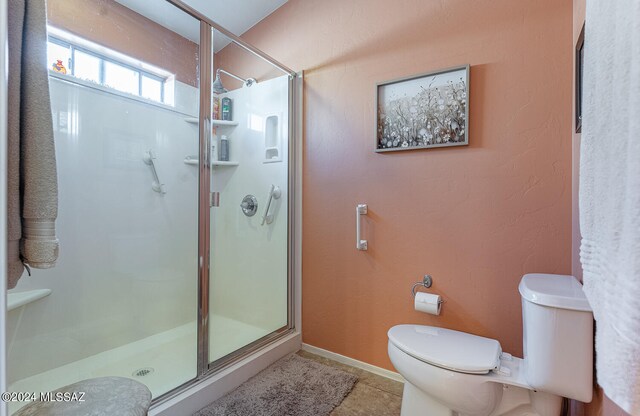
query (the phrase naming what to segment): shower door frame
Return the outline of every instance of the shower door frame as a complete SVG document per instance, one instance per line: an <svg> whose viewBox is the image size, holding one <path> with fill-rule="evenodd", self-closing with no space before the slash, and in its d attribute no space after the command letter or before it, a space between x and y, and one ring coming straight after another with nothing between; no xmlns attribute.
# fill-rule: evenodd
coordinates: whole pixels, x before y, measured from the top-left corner
<svg viewBox="0 0 640 416"><path fill-rule="evenodd" d="M0 172L7 172L7 152L3 149L7 149L8 141L7 132L8 88L8 81L7 77L8 67L5 65L0 65L0 148L4 150L0 154ZM8 2L5 0L0 0L0 56L4 57L8 56L7 52L8 44ZM6 334L3 329L0 333L0 392L7 391L6 375L7 363ZM6 328L6 314L7 268L3 266L0 270L0 328ZM7 265L7 220L0 222L0 264ZM0 218L7 219L7 183L4 179L0 187ZM6 403L0 400L0 416L5 416L8 412Z"/></svg>
<svg viewBox="0 0 640 416"><path fill-rule="evenodd" d="M297 243L296 225L298 220L296 214L298 158L297 139L300 98L297 89L302 76L238 37L180 0L164 0L198 20L200 24L199 69L199 164L198 197L198 298L197 331L197 373L194 378L161 395L153 400L154 405L166 402L191 387L229 367L260 349L295 332L296 326L295 278L297 267L295 259ZM212 42L213 28L221 33L243 49L273 65L288 75L288 171L287 266L287 324L267 335L213 362L209 362L209 308L211 227L211 168L210 153L212 80L213 74L213 46Z"/></svg>

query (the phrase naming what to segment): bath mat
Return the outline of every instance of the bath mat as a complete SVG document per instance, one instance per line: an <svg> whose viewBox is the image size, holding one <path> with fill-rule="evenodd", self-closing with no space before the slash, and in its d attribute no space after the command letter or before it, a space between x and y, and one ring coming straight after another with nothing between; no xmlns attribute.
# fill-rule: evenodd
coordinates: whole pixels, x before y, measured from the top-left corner
<svg viewBox="0 0 640 416"><path fill-rule="evenodd" d="M357 381L357 377L342 371L299 356L294 353L273 364L231 392L197 412L193 416L327 416L335 407L339 405L351 390Z"/></svg>

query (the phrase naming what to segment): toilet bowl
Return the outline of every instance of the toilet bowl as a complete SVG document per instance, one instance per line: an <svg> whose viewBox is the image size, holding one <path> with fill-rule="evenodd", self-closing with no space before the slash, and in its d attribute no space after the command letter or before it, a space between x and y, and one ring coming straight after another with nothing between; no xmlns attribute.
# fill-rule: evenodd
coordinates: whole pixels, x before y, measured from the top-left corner
<svg viewBox="0 0 640 416"><path fill-rule="evenodd" d="M419 325L396 325L388 331L388 353L394 367L406 379L402 403L402 416L446 416L454 414L475 416L524 415L559 416L563 396L589 403L592 392L592 362L593 318L580 284L571 276L531 274L523 276L519 288L522 299L524 332L524 360L503 352L499 341L449 329Z"/></svg>

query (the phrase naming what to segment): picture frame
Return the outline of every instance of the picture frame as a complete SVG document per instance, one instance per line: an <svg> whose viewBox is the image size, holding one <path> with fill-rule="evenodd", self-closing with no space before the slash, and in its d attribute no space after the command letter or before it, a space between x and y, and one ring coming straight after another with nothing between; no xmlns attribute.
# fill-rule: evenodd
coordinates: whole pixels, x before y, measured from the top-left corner
<svg viewBox="0 0 640 416"><path fill-rule="evenodd" d="M583 78L584 70L584 37L585 25L583 24L580 34L576 43L575 52L575 130L576 133L581 133L582 119Z"/></svg>
<svg viewBox="0 0 640 416"><path fill-rule="evenodd" d="M470 66L469 64L383 82L376 84L375 104L376 114L376 135L375 152L379 153L458 146L465 146L469 144L469 90Z"/></svg>

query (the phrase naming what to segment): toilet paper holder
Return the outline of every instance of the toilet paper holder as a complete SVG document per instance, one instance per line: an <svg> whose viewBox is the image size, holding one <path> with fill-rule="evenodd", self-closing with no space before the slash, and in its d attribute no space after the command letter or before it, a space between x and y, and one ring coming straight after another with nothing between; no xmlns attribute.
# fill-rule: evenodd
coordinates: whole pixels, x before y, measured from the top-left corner
<svg viewBox="0 0 640 416"><path fill-rule="evenodd" d="M432 276L427 274L428 275L424 275L423 280L420 282L416 282L412 287L411 291L412 297L414 297L415 299L416 293L416 289L421 286L425 288L429 288L432 286L433 280ZM445 301L440 299L439 303L444 303Z"/></svg>

